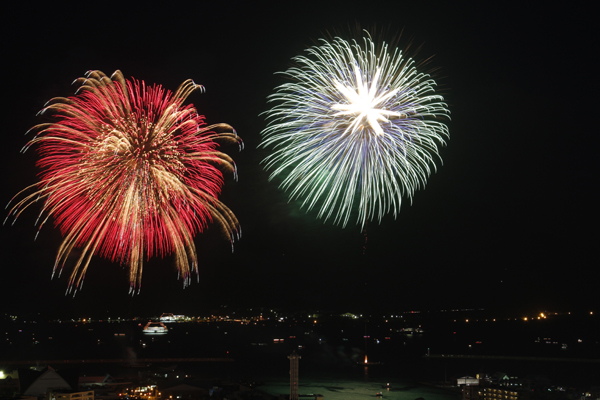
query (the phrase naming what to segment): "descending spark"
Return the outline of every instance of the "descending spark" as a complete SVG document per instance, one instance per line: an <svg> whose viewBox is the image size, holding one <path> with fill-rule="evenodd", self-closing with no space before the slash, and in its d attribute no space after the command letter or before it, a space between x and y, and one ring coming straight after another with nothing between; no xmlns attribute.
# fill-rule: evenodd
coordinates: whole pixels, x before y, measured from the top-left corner
<svg viewBox="0 0 600 400"><path fill-rule="evenodd" d="M22 150L39 144L40 182L21 191L16 197L22 197L13 206L9 215L15 219L29 206L39 200L44 201L39 217L39 229L52 217L64 238L57 255L53 273L62 271L69 256L76 247L81 252L70 275L68 291L80 289L92 256L99 255L129 266L130 292L140 291L144 254L148 257L174 254L176 266L185 286L189 284L192 270L198 272L198 261L193 238L212 222L218 224L232 242L240 234L239 225L233 213L217 199L223 184L222 170L236 175L235 165L231 157L217 150L218 142L242 144L234 129L226 124L206 125L204 116L198 114L194 106L182 104L193 91L205 89L191 80L185 81L174 94L158 85L148 86L142 81L124 79L119 70L109 77L99 71L91 71L76 81L80 86L74 97L51 99L40 114L52 113L55 121L35 126L36 135ZM24 194L29 189L35 189L33 194Z"/></svg>
<svg viewBox="0 0 600 400"><path fill-rule="evenodd" d="M449 129L438 119L449 116L449 111L441 96L434 91L436 84L430 76L418 71L412 58L404 58L400 49L389 53L387 44L377 47L370 37L365 36L362 46L355 42L351 43L339 38L308 49L308 55L292 58L297 65L282 73L292 81L279 86L268 100L276 104L266 112L268 125L262 132L262 147L270 147L273 151L264 161L267 170L271 171L270 179L282 177L281 187L289 193L291 199L302 199L302 206L319 208L318 217L333 218L335 223L347 224L352 212L358 210L357 223L362 225L376 217L380 221L385 214L392 213L396 216L400 209L402 195L411 199L415 191L424 185L435 166L434 159L439 158L438 145L444 145Z"/></svg>

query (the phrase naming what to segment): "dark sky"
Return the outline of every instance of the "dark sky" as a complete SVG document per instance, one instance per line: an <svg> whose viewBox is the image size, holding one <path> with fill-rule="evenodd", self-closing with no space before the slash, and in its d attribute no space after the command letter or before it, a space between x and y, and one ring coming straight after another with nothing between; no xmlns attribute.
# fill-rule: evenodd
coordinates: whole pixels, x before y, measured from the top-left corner
<svg viewBox="0 0 600 400"><path fill-rule="evenodd" d="M73 94L72 81L92 68L109 74L119 68L126 76L160 84L173 91L188 77L206 86L206 94L194 93L189 99L210 122L226 122L234 126L247 147L241 153L229 148L239 167L239 182L228 177L221 200L233 210L242 224L243 234L232 255L230 245L209 229L195 239L201 261L200 281L183 290L171 258L155 259L146 264L141 295L128 297L127 269L102 259L93 259L83 290L74 298L64 296L67 278L50 280L55 254L61 240L58 230L48 224L34 243L36 208L28 209L14 226L1 226L1 259L0 302L2 311L78 315L130 315L167 312L196 314L225 305L236 307L273 307L383 312L403 310L486 307L508 311L598 309L597 157L598 131L598 30L592 9L582 5L538 8L523 3L480 3L379 1L375 0L273 4L250 2L164 2L158 7L91 2L68 5L47 1L43 6L13 2L1 12L2 51L3 125L2 168L5 177L0 200L6 204L17 191L36 182L35 152L18 153L28 139L23 134L41 120L35 115L49 98ZM400 216L368 224L366 252L363 256L364 236L358 226L333 226L300 209L268 179L259 163L267 153L257 147L265 121L259 114L267 109L266 97L283 80L273 73L289 68L291 58L333 31L349 39L359 25L392 41L402 32L399 42L417 61L433 57L429 64L451 110L450 141L441 151L444 164L412 201L405 201Z"/></svg>

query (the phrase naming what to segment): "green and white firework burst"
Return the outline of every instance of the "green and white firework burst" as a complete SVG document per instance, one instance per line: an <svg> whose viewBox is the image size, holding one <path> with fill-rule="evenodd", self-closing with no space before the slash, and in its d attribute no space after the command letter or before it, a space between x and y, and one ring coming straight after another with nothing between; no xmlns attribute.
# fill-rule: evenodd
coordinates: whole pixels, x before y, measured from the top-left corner
<svg viewBox="0 0 600 400"><path fill-rule="evenodd" d="M439 157L438 148L449 137L448 127L440 120L449 116L449 111L441 95L435 93L436 83L428 74L418 71L413 59L404 57L399 49L390 52L386 43L378 47L367 34L361 44L336 38L332 41L321 40L321 45L307 49L307 55L294 57L295 66L282 73L291 81L276 88L268 100L275 105L265 113L269 124L262 132L262 147L271 148L271 154L263 161L271 179L280 176L282 188L289 193L291 199L302 199L302 205L309 210L317 206L319 218L333 218L335 223L346 226L352 212L358 211L357 223L363 225L369 220L378 219L389 213L398 214L403 196L411 199L416 190L424 186Z"/></svg>

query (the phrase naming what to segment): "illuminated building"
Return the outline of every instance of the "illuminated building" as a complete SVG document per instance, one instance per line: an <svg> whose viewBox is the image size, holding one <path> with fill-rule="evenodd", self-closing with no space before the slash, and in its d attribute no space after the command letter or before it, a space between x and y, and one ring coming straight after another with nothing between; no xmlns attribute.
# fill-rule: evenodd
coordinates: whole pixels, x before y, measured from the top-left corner
<svg viewBox="0 0 600 400"><path fill-rule="evenodd" d="M462 391L463 395L461 400L529 400L530 396L529 391L511 389L495 387L486 387L465 385Z"/></svg>
<svg viewBox="0 0 600 400"><path fill-rule="evenodd" d="M481 388L479 391L479 400L525 400L529 399L529 393L528 391L500 388L486 387L488 388Z"/></svg>

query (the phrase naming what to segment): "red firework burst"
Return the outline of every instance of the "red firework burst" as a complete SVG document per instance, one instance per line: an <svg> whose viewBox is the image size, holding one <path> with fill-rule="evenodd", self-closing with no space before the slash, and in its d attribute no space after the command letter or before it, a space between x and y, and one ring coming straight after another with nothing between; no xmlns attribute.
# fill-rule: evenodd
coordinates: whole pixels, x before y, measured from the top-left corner
<svg viewBox="0 0 600 400"><path fill-rule="evenodd" d="M44 204L38 220L40 229L51 216L64 238L57 255L54 271L62 272L69 254L75 247L82 250L70 276L68 292L81 286L92 255L99 255L129 266L132 293L140 289L144 254L148 257L173 253L185 287L190 281L191 270L198 271L198 263L193 237L211 222L217 222L232 240L239 234L239 224L233 213L217 199L223 184L222 170L236 174L235 164L229 156L217 150L217 141L242 143L231 126L224 124L206 126L205 117L198 114L194 106L182 104L192 91L204 88L189 80L184 82L174 94L158 85L148 86L142 81L124 79L119 70L109 77L99 71L92 71L76 81L80 86L75 97L51 99L41 113L52 113L55 120L31 128L38 132L22 151L38 143L40 182L17 194L24 197L13 206L11 214L16 219L24 209L43 198ZM29 189L36 189L31 195L21 195Z"/></svg>

